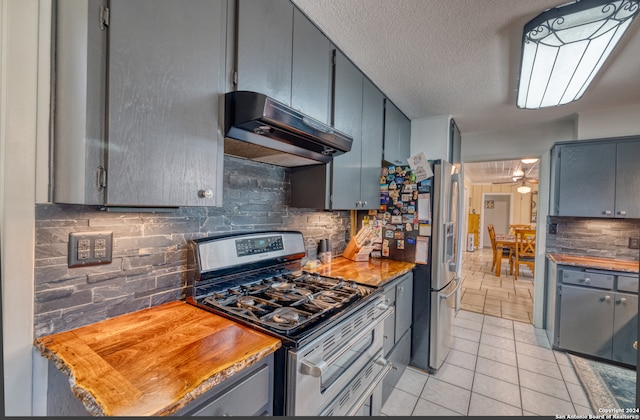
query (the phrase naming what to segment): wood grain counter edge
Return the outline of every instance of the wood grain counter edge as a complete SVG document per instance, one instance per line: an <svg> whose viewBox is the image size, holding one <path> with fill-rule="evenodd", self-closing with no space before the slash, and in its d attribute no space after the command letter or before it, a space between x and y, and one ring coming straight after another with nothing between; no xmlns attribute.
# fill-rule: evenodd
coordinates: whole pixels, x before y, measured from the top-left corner
<svg viewBox="0 0 640 420"><path fill-rule="evenodd" d="M240 330L245 330L250 334L258 334L264 336L263 344L246 351L242 357L229 358L214 369L210 369L206 374L206 378L173 401L159 405L155 402L143 401L139 391L123 376L102 359L105 367L100 371L112 386L115 382L121 387L118 391L127 393L131 399L121 406L114 407L105 401L110 401L109 396L103 395L94 395L90 385L85 386L76 381L75 362L79 359L89 360L86 354L78 354L75 343L67 345L68 341L83 341L73 331L81 331L83 327L78 329L60 333L65 335L67 341L55 342L56 333L50 336L39 337L34 340L34 345L40 352L42 356L52 361L58 369L68 377L72 393L77 397L92 416L102 416L109 415L122 416L164 416L173 414L226 379L240 372L266 357L280 348L282 344L280 340L260 333L229 320L223 319L224 323ZM170 312L177 307L181 303L176 302L149 308L137 312L152 311L158 312L163 310ZM223 318L193 306L194 310L201 311L211 317ZM87 346L87 351L91 353L91 357L95 358L96 354ZM135 316L136 312L120 316ZM110 318L101 322L109 324ZM97 324L93 324L85 327L89 328Z"/></svg>
<svg viewBox="0 0 640 420"><path fill-rule="evenodd" d="M388 283L392 280L413 270L416 264L412 262L399 261L388 259L377 259L371 258L367 261L356 262L341 256L333 259L330 263L314 268L306 268L304 270L326 276L337 277L363 284L375 287L381 287Z"/></svg>
<svg viewBox="0 0 640 420"><path fill-rule="evenodd" d="M563 265L568 265L586 268L624 272L639 274L639 265L638 261L631 261L597 257L579 256L565 254L547 253L546 255L549 260L555 263Z"/></svg>

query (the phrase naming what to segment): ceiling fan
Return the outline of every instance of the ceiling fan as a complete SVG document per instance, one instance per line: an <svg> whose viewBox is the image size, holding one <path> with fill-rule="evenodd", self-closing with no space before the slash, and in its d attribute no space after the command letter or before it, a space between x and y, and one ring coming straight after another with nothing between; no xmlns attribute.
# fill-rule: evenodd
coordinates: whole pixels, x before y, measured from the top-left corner
<svg viewBox="0 0 640 420"><path fill-rule="evenodd" d="M531 191L531 187L528 185L538 184L538 179L532 178L527 176L527 173L529 173L531 168L530 168L525 165L523 165L521 169L517 170L512 177L512 181L494 182L492 184L504 184L519 185L518 189L517 187L518 192L525 194Z"/></svg>

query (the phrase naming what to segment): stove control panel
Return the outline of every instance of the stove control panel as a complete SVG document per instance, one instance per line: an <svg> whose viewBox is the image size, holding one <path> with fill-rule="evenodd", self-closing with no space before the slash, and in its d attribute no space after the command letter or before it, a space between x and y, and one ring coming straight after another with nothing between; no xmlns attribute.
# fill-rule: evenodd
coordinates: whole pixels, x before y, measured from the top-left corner
<svg viewBox="0 0 640 420"><path fill-rule="evenodd" d="M227 270L243 267L247 264L259 263L265 265L271 263L275 265L287 261L301 260L305 256L306 252L302 233L297 231L267 231L263 232L254 232L236 233L197 239L191 241L194 246L197 263L200 274L206 274L212 275L218 272L224 272L228 275Z"/></svg>
<svg viewBox="0 0 640 420"><path fill-rule="evenodd" d="M282 236L277 236L263 237L240 239L236 239L236 248L237 256L240 257L248 255L252 255L275 251L279 251L284 249Z"/></svg>

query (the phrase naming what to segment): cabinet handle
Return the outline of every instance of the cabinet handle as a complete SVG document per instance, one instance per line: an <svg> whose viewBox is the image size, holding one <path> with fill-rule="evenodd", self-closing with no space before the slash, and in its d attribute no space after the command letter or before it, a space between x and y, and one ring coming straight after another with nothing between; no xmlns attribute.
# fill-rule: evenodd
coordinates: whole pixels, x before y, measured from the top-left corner
<svg viewBox="0 0 640 420"><path fill-rule="evenodd" d="M606 210L601 213L605 215L610 215L612 214L611 210Z"/></svg>
<svg viewBox="0 0 640 420"><path fill-rule="evenodd" d="M584 280L585 284L589 284L590 282L590 278L586 277Z"/></svg>
<svg viewBox="0 0 640 420"><path fill-rule="evenodd" d="M627 212L623 210L621 211L620 212L619 210L618 215L625 216L626 216Z"/></svg>
<svg viewBox="0 0 640 420"><path fill-rule="evenodd" d="M213 197L213 192L211 189L208 189L204 190L200 190L198 193L199 197L208 199Z"/></svg>
<svg viewBox="0 0 640 420"><path fill-rule="evenodd" d="M611 297L608 295L606 295L604 299L607 303L608 302L611 300Z"/></svg>
<svg viewBox="0 0 640 420"><path fill-rule="evenodd" d="M362 204L363 207L367 205L367 201L363 201Z"/></svg>
<svg viewBox="0 0 640 420"><path fill-rule="evenodd" d="M626 298L621 298L619 302L619 303L623 304L626 303Z"/></svg>

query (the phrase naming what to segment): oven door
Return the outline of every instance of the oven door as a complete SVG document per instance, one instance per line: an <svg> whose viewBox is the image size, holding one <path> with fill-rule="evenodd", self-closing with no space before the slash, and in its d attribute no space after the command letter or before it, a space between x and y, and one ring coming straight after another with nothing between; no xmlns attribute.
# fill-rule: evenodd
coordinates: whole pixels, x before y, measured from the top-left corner
<svg viewBox="0 0 640 420"><path fill-rule="evenodd" d="M311 343L295 351L291 350L288 357L287 406L287 415L319 415L335 400L367 366L372 366L371 380L379 376L379 372L390 366L382 356L384 321L393 312L394 308L384 304L384 295L379 299L349 316ZM364 382L362 393L368 388L368 384Z"/></svg>

